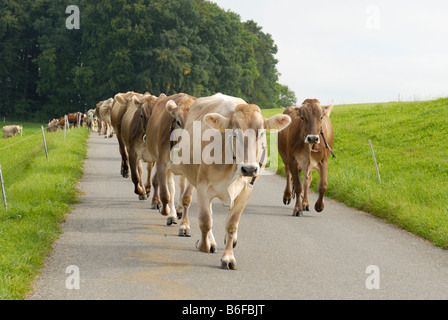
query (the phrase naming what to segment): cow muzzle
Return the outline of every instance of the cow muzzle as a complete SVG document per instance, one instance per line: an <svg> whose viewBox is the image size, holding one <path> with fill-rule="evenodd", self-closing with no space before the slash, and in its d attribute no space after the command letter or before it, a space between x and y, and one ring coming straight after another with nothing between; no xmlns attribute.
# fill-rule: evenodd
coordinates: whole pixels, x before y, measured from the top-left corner
<svg viewBox="0 0 448 320"><path fill-rule="evenodd" d="M243 164L239 166L239 170L241 175L247 177L254 177L258 175L260 168L261 167L257 164Z"/></svg>
<svg viewBox="0 0 448 320"><path fill-rule="evenodd" d="M319 135L308 135L305 139L305 143L310 144L318 144L320 143L320 139Z"/></svg>

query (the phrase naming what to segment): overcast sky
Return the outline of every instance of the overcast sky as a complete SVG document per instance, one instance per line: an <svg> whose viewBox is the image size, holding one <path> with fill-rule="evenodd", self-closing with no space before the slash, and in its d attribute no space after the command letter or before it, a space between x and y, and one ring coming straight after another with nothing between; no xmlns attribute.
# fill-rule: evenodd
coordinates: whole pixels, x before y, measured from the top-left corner
<svg viewBox="0 0 448 320"><path fill-rule="evenodd" d="M390 0L386 1L376 0L305 1L301 0L213 0L221 7L239 14L243 21L254 20L263 28L263 32L271 34L280 51L275 57L279 60L278 69L281 74L280 82L290 87L296 94L300 103L307 98L318 98L323 105L331 103L336 104L397 101L399 93L401 100L425 100L448 96L448 0Z"/></svg>

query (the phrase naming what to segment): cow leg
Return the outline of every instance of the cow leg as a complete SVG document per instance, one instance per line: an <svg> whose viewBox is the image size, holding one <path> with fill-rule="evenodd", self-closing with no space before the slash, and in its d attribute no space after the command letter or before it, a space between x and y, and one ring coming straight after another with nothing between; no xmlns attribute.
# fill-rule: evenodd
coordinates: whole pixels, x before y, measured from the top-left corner
<svg viewBox="0 0 448 320"><path fill-rule="evenodd" d="M312 181L312 171L310 170L309 169L308 173L305 173L306 177L306 179L304 179L304 194L302 202L303 211L309 211L310 206L309 201L309 191L310 185Z"/></svg>
<svg viewBox="0 0 448 320"><path fill-rule="evenodd" d="M143 181L144 173L143 169L143 165L142 160L139 159L138 162L138 172L139 186L139 190L140 188L142 192L140 196L141 199L139 200L147 200L147 195L145 185Z"/></svg>
<svg viewBox="0 0 448 320"><path fill-rule="evenodd" d="M327 189L327 181L328 169L328 165L326 160L324 160L320 166L319 175L320 176L318 188L319 196L317 201L315 205L315 210L318 212L322 212L324 209L325 205L324 200L324 196Z"/></svg>
<svg viewBox="0 0 448 320"><path fill-rule="evenodd" d="M169 193L169 215L167 221L167 225L169 226L173 224L177 224L177 213L174 200L175 196L175 185L174 174L170 171L172 170L168 170L167 175L167 182Z"/></svg>
<svg viewBox="0 0 448 320"><path fill-rule="evenodd" d="M213 219L212 216L212 197L209 196L208 192L208 188L206 184L201 184L203 185L198 185L197 193L197 197L199 213L199 225L201 232L201 239L197 247L199 251L207 253L216 253L217 249L217 245L212 232Z"/></svg>
<svg viewBox="0 0 448 320"><path fill-rule="evenodd" d="M173 196L174 196L174 180L172 172L168 170L163 162L157 162L157 176L159 184L160 198L162 203L161 210L161 214L168 217L167 225L172 225L170 224L176 223L176 215Z"/></svg>
<svg viewBox="0 0 448 320"><path fill-rule="evenodd" d="M292 197L291 182L291 173L290 166L289 164L285 164L286 182L286 186L284 192L283 198L283 202L285 205L289 205L291 201Z"/></svg>
<svg viewBox="0 0 448 320"><path fill-rule="evenodd" d="M179 176L179 186L180 188L178 206L177 204L176 211L178 219L181 219L183 214L183 205L182 203L183 195L186 189L187 185L187 181L185 177L183 176Z"/></svg>
<svg viewBox="0 0 448 320"><path fill-rule="evenodd" d="M121 138L118 139L119 145L119 149L121 156L122 160L121 167L121 174L124 178L128 178L129 176L129 171L128 156L126 148L124 144L121 139Z"/></svg>
<svg viewBox="0 0 448 320"><path fill-rule="evenodd" d="M291 167L291 173L293 180L293 186L295 194L296 200L296 204L293 212L293 216L297 216L299 217L303 216L302 198L301 197L302 189L302 185L300 177L301 171L298 167L299 166L295 165Z"/></svg>
<svg viewBox="0 0 448 320"><path fill-rule="evenodd" d="M154 192L154 194L152 200L151 208L154 210L159 210L161 207L161 203L159 195L159 182L158 177L156 172L152 180L152 184Z"/></svg>
<svg viewBox="0 0 448 320"><path fill-rule="evenodd" d="M147 165L147 180L145 186L146 196L147 194L148 198L151 192L151 177L152 171L154 164L154 162L148 162Z"/></svg>
<svg viewBox="0 0 448 320"><path fill-rule="evenodd" d="M304 170L303 193L304 193L302 203L303 211L309 211L309 188L311 183L312 175L312 170L309 169L309 166L305 167L308 169Z"/></svg>
<svg viewBox="0 0 448 320"><path fill-rule="evenodd" d="M179 231L179 236L191 237L190 225L188 217L189 215L189 210L192 200L192 196L194 191L194 187L192 184L188 184L188 186L182 196L182 206L183 212L182 219Z"/></svg>
<svg viewBox="0 0 448 320"><path fill-rule="evenodd" d="M146 198L145 192L143 188L142 189L141 177L140 172L141 174L141 162L137 157L136 153L131 151L130 153L129 151L129 161L131 172L131 177L135 187L134 192L135 194L139 195L139 200L145 200Z"/></svg>
<svg viewBox="0 0 448 320"><path fill-rule="evenodd" d="M241 216L249 200L252 193L252 188L246 186L235 200L234 205L231 210L226 220L226 227L225 244L226 244L221 260L221 265L223 269L237 270L236 261L234 255L234 249L237 243L237 232Z"/></svg>

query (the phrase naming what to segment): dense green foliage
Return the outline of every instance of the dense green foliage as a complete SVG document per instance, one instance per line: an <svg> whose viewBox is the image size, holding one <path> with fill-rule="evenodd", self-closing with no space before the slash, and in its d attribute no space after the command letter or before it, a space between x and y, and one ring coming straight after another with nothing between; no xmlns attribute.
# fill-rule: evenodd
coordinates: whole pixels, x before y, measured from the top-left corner
<svg viewBox="0 0 448 320"><path fill-rule="evenodd" d="M426 239L440 247L448 249L448 150L445 145L448 138L446 119L443 115L448 107L448 98L433 101L419 102L404 102L335 106L331 115L334 132L334 151L337 159L329 159L328 196L343 202L350 206L370 213ZM372 142L381 177L381 185L378 179L368 140ZM263 111L266 117L284 111L280 109ZM314 173L312 188L317 191L318 174ZM284 175L284 166L280 159L278 172ZM331 210L330 204L325 210Z"/></svg>
<svg viewBox="0 0 448 320"><path fill-rule="evenodd" d="M67 2L48 0L10 0L0 3L0 113L1 117L25 119L29 118L46 120L69 112L84 111L93 107L98 101L113 97L116 93L129 91L174 94L182 91L198 97L220 92L241 97L264 108L294 104L295 96L287 87L278 83L277 61L274 56L277 52L277 48L271 36L262 32L262 28L252 21L243 22L237 14L222 9L214 3L202 0L72 0L69 5L76 5L80 12L80 29L70 29L66 28L66 20L71 17L71 13L66 13Z"/></svg>

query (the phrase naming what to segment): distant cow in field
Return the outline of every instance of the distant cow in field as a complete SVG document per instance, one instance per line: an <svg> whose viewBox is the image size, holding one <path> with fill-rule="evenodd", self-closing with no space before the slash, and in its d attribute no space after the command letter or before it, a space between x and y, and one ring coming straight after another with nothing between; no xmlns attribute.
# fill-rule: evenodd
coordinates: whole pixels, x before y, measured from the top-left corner
<svg viewBox="0 0 448 320"><path fill-rule="evenodd" d="M296 199L296 204L293 212L293 216L303 216L303 211L309 211L309 201L308 197L309 189L312 177L312 171L318 170L320 178L318 188L319 196L315 206L316 212L322 212L325 206L323 197L327 189L327 179L328 169L327 160L332 152L333 144L333 132L330 115L334 105L322 108L319 101L315 99L309 99L304 101L302 105L298 107L289 107L283 113L290 116L292 120L291 125L280 133L278 138L279 150L280 155L285 165L286 177L286 187L284 192L283 201L285 205L289 204L294 195ZM302 170L304 173L303 184L301 181L301 174ZM293 184L293 188L291 191L291 177Z"/></svg>
<svg viewBox="0 0 448 320"><path fill-rule="evenodd" d="M84 114L80 113L82 112L77 112L75 113L69 113L67 116L69 124L73 126L71 127L82 127L84 122Z"/></svg>
<svg viewBox="0 0 448 320"><path fill-rule="evenodd" d="M58 119L53 119L48 123L46 131L49 132L54 132L58 131L60 127Z"/></svg>
<svg viewBox="0 0 448 320"><path fill-rule="evenodd" d="M15 137L15 135L22 132L23 128L22 126L16 125L9 125L11 126L7 126L3 127L3 138L10 138Z"/></svg>
<svg viewBox="0 0 448 320"><path fill-rule="evenodd" d="M177 174L184 174L197 191L199 226L202 234L201 239L197 247L201 252L216 253L217 245L212 232L212 200L216 198L220 199L223 205L229 208L229 214L226 220L225 232L225 241L226 245L221 260L221 266L225 269L236 269L236 263L233 250L237 243L237 232L241 215L252 193L253 185L261 174L267 161L266 151L267 143L264 131L272 129L281 130L290 124L291 118L286 115L277 115L269 119L263 118L259 106L248 104L242 99L219 94L209 97L199 98L190 108L184 128L188 133L191 140L182 138L176 148L184 151L189 149L190 163L170 164L170 168ZM198 151L193 140L195 135L194 131L199 131L200 137L213 135L213 142L203 141ZM222 142L213 153L217 161L210 161L211 153L207 155L207 151L210 143L214 143L218 140ZM198 154L201 158L198 164L194 164L194 159ZM244 154L239 161L235 154ZM243 145L245 150L239 150L238 145ZM252 139L246 136L248 133L254 137ZM230 151L230 162L226 155ZM173 104L171 108L176 109ZM248 143L245 143L247 137Z"/></svg>

